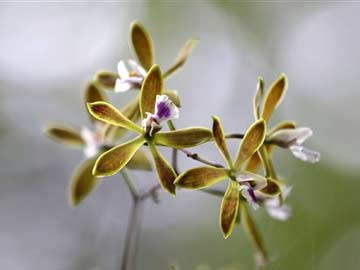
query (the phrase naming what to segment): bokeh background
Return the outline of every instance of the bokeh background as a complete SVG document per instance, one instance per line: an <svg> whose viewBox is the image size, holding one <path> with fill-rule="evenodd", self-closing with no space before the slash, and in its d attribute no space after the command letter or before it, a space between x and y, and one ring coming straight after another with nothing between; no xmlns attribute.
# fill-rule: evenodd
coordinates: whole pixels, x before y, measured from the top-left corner
<svg viewBox="0 0 360 270"><path fill-rule="evenodd" d="M322 152L322 161L315 166L296 161L289 152L278 150L275 154L277 171L294 187L289 201L294 211L293 218L285 223L272 220L262 210L254 213L273 261L267 269L347 270L360 268L359 171L360 93L359 67L360 61L360 3L344 3L228 2L201 1L183 2L147 1L131 3L126 1L118 3L0 3L0 268L14 270L33 269L42 270L55 269L103 270L119 269L130 205L130 197L119 175L106 180L75 210L67 204L67 186L72 170L83 158L81 152L67 149L47 140L42 134L42 129L49 121L72 123L79 126L89 124L82 100L84 86L95 71L101 69L116 70L117 61L134 57L128 46L128 26L133 19L141 20L152 34L156 49L156 61L164 68L170 64L185 40L190 37L200 38L200 42L183 70L167 81L167 88L180 90L183 106L177 126L199 125L211 126L211 114L220 115L227 131L242 132L252 121L251 102L258 76L263 75L268 86L283 71L289 76L289 89L286 98L272 120L293 119L302 125L313 127L315 135L307 145ZM224 241L217 224L220 199L196 192L180 191L175 199L161 192L161 203L156 205L149 201L145 207L136 269L170 269L173 264L180 269L214 270L253 269L253 248L241 227L237 227L230 239ZM222 161L214 146L206 145L195 150L213 160ZM138 186L146 186L156 181L152 173L134 173ZM121 96L109 95L119 106L131 98L132 92ZM197 164L182 157L180 167L184 169ZM237 141L231 143L233 154L237 149Z"/></svg>

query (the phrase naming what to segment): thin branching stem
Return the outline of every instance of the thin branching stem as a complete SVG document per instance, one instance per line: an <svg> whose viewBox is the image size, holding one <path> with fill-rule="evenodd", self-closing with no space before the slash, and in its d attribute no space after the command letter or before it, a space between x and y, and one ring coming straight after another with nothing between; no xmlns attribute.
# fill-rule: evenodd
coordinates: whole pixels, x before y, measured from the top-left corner
<svg viewBox="0 0 360 270"><path fill-rule="evenodd" d="M129 222L128 223L127 229L124 249L122 257L121 270L132 270L136 269L135 266L136 261L137 245L138 240L141 226L142 213L143 207L143 201L137 197L133 202L133 205L131 209Z"/></svg>
<svg viewBox="0 0 360 270"><path fill-rule="evenodd" d="M201 157L196 153L193 153L187 150L183 149L179 149L179 151L180 151L186 155L188 157L193 159L194 160L198 161L207 165L219 168L224 168L224 166L220 164L213 162Z"/></svg>

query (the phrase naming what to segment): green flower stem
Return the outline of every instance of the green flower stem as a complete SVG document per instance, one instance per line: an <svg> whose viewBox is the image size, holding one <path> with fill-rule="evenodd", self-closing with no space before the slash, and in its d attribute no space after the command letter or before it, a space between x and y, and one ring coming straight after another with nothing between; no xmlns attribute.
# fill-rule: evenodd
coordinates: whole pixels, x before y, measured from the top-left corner
<svg viewBox="0 0 360 270"><path fill-rule="evenodd" d="M130 176L125 168L123 168L120 172L131 194L133 200L136 201L136 200L139 196L138 192L133 181L132 180Z"/></svg>
<svg viewBox="0 0 360 270"><path fill-rule="evenodd" d="M172 166L174 170L177 175L179 174L178 165L178 150L174 148L173 150L172 148ZM168 120L170 121L167 121L168 126L171 131L176 130L176 128L172 120Z"/></svg>
<svg viewBox="0 0 360 270"><path fill-rule="evenodd" d="M268 153L265 147L263 145L259 150L260 155L264 164L265 169L265 173L266 177L270 177L276 179L276 174L272 163Z"/></svg>
<svg viewBox="0 0 360 270"><path fill-rule="evenodd" d="M224 166L220 164L216 163L213 162L201 157L196 153L193 153L187 150L183 149L179 149L179 151L183 152L186 156L200 162L210 166L220 168L224 168Z"/></svg>
<svg viewBox="0 0 360 270"><path fill-rule="evenodd" d="M136 197L133 203L127 228L125 243L122 259L121 266L121 270L132 270L136 269L135 267L137 248L137 244L139 236L140 231L143 208L143 201Z"/></svg>

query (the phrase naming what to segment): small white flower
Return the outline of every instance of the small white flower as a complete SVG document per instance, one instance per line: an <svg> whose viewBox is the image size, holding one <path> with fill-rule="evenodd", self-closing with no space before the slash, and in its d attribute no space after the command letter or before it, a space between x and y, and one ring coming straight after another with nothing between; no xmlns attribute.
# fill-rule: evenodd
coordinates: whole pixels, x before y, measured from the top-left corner
<svg viewBox="0 0 360 270"><path fill-rule="evenodd" d="M142 125L146 131L146 133L147 131L151 137L154 132L155 132L159 131L162 127L161 125L162 123L172 119L176 119L179 118L179 110L175 104L171 101L167 95L157 95L156 98L155 106L155 110L154 114L147 112L146 113L147 117L142 121Z"/></svg>
<svg viewBox="0 0 360 270"><path fill-rule="evenodd" d="M86 127L82 127L81 132L81 136L85 142L84 154L86 158L91 158L97 155L101 149L101 148L104 144L104 137L101 128L96 126L96 131L94 132L89 129Z"/></svg>
<svg viewBox="0 0 360 270"><path fill-rule="evenodd" d="M146 74L146 71L139 65L133 60L128 60L128 63L131 69L131 71L128 70L126 66L124 61L119 62L117 67L120 78L116 80L115 88L115 92L124 92L133 89L141 88L141 85L144 78Z"/></svg>
<svg viewBox="0 0 360 270"><path fill-rule="evenodd" d="M293 129L283 129L275 132L270 136L269 141L283 148L287 148L292 152L295 157L303 161L313 163L319 162L320 158L320 153L306 148L302 146L303 142L313 135L313 133L311 129L307 127L300 127Z"/></svg>
<svg viewBox="0 0 360 270"><path fill-rule="evenodd" d="M264 199L264 206L270 217L271 217L278 220L285 221L290 218L292 214L292 210L290 206L285 204L282 204L279 197L274 197L272 198L268 198ZM284 185L283 185L279 188L281 188L281 192L284 200L289 196L292 189L292 187L288 187Z"/></svg>

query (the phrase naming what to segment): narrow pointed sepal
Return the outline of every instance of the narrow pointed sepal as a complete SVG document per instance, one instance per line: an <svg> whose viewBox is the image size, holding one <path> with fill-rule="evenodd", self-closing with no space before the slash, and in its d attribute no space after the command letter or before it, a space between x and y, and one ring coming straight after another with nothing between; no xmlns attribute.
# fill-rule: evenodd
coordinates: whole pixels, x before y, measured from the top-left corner
<svg viewBox="0 0 360 270"><path fill-rule="evenodd" d="M54 141L70 147L83 147L85 146L85 142L81 136L80 132L79 132L71 127L63 125L57 124L47 126L44 130L44 133L46 136Z"/></svg>
<svg viewBox="0 0 360 270"><path fill-rule="evenodd" d="M220 151L225 160L229 166L230 167L232 167L232 162L227 146L226 142L225 137L224 131L220 120L219 117L215 116L213 116L213 124L212 129L213 137L215 141L216 145Z"/></svg>
<svg viewBox="0 0 360 270"><path fill-rule="evenodd" d="M115 91L115 88L116 80L119 79L119 75L117 73L109 71L97 71L95 75L93 80L95 85L102 90Z"/></svg>
<svg viewBox="0 0 360 270"><path fill-rule="evenodd" d="M147 115L145 114L148 113L154 113L155 107L156 96L158 95L162 95L163 91L163 80L161 72L159 66L155 65L151 67L151 68L147 74L142 84L140 96L140 110L142 118L145 119Z"/></svg>
<svg viewBox="0 0 360 270"><path fill-rule="evenodd" d="M254 116L257 121L260 117L260 109L263 98L264 92L264 81L262 77L259 77L254 98L253 100L253 104Z"/></svg>
<svg viewBox="0 0 360 270"><path fill-rule="evenodd" d="M92 175L92 169L95 163L96 158L92 158L87 160L83 163L77 168L75 170L71 179L69 187L69 201L70 205L74 207L78 205L92 192L96 185L97 181L96 177Z"/></svg>
<svg viewBox="0 0 360 270"><path fill-rule="evenodd" d="M184 148L193 147L207 142L212 139L212 134L210 130L206 128L198 127L194 127L192 128L188 128L165 132L160 132L155 135L155 143L161 145L179 149Z"/></svg>
<svg viewBox="0 0 360 270"><path fill-rule="evenodd" d="M186 171L178 176L175 181L175 185L182 188L189 189L199 189L208 187L217 183L229 177L228 170L224 168L218 168L205 166L203 167L197 167Z"/></svg>
<svg viewBox="0 0 360 270"><path fill-rule="evenodd" d="M265 98L262 114L262 118L267 122L273 112L281 102L286 92L288 85L288 83L287 78L285 74L281 74L279 78L271 85Z"/></svg>
<svg viewBox="0 0 360 270"><path fill-rule="evenodd" d="M96 85L93 81L86 86L84 97L85 105L86 107L87 105L87 103L91 103L99 101L107 101L107 100L106 96L102 92ZM97 119L95 118L88 112L89 113L90 121L93 122L97 121Z"/></svg>
<svg viewBox="0 0 360 270"><path fill-rule="evenodd" d="M223 235L225 239L229 237L233 230L237 218L240 198L239 193L239 185L237 182L230 180L229 183L228 187L222 201L220 211L220 224Z"/></svg>
<svg viewBox="0 0 360 270"><path fill-rule="evenodd" d="M97 160L93 169L93 175L99 177L110 176L115 174L120 171L123 167L127 165L138 149L142 146L145 141L142 135L138 137L121 145L120 145L113 148L101 154Z"/></svg>
<svg viewBox="0 0 360 270"><path fill-rule="evenodd" d="M106 102L95 102L93 103L88 103L88 110L92 116L99 120L109 124L117 126L128 129L134 131L138 133L142 133L142 129L133 122L123 115L120 111L110 104Z"/></svg>
<svg viewBox="0 0 360 270"><path fill-rule="evenodd" d="M258 120L250 126L246 132L244 137L241 142L239 150L234 165L234 167L236 171L240 170L241 165L246 161L263 145L266 135L266 125L265 120L261 119L259 120Z"/></svg>
<svg viewBox="0 0 360 270"><path fill-rule="evenodd" d="M153 64L154 60L154 54L153 43L150 35L143 25L139 22L135 21L131 24L130 29L130 36L134 50L140 63L144 69L149 70Z"/></svg>
<svg viewBox="0 0 360 270"><path fill-rule="evenodd" d="M176 193L176 187L174 183L175 180L177 175L176 174L174 170L171 166L166 160L158 151L155 145L149 143L149 147L153 156L154 161L159 181L163 189L169 192L170 194L175 195Z"/></svg>
<svg viewBox="0 0 360 270"><path fill-rule="evenodd" d="M173 63L164 74L164 77L166 77L170 75L176 71L184 65L198 42L198 40L194 39L190 39L186 41L186 42L180 50L176 58Z"/></svg>

